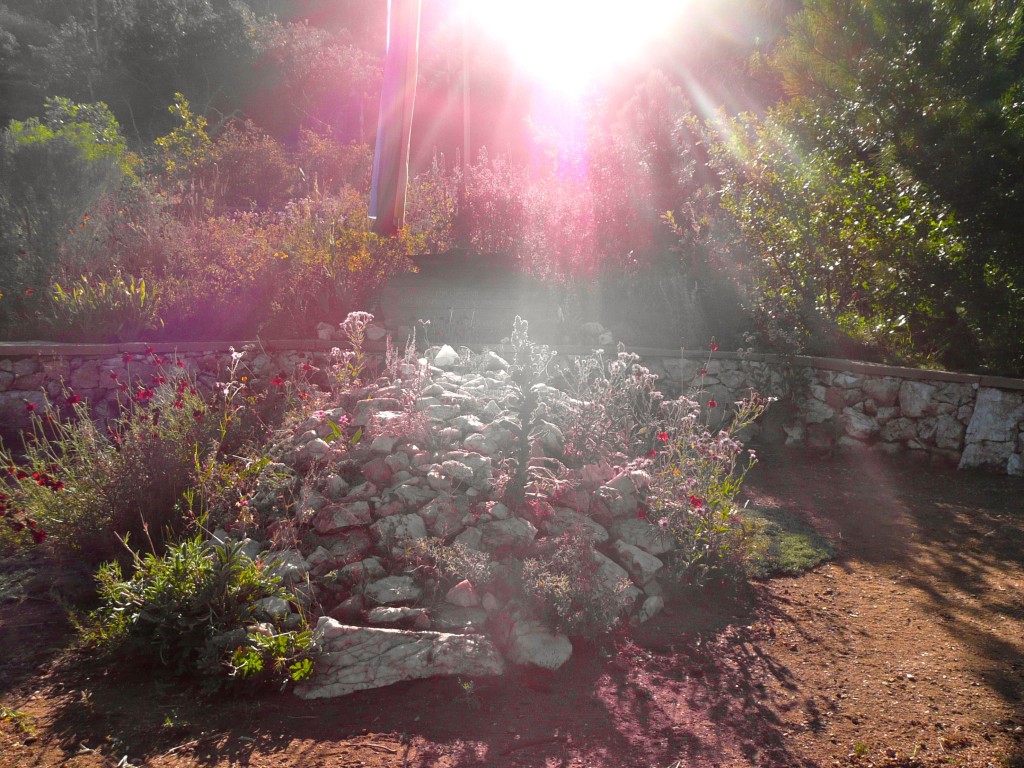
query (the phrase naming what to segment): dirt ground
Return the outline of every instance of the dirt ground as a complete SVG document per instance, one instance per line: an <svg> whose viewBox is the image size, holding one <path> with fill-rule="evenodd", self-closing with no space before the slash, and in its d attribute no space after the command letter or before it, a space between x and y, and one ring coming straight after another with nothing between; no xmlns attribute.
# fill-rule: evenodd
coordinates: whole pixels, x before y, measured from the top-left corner
<svg viewBox="0 0 1024 768"><path fill-rule="evenodd" d="M674 596L665 614L604 648L578 647L571 661L555 673L519 672L500 679L419 681L312 704L287 695L206 702L170 678L127 668L103 668L64 649L73 637L59 606L42 596L0 606L0 704L19 714L0 724L0 766L123 766L251 766L255 768L543 766L575 767L802 766L1024 766L1024 480L948 470L872 454L826 459L780 450L767 454L747 479L751 504L786 507L809 520L837 544L838 559L802 577L774 580L743 591Z"/></svg>

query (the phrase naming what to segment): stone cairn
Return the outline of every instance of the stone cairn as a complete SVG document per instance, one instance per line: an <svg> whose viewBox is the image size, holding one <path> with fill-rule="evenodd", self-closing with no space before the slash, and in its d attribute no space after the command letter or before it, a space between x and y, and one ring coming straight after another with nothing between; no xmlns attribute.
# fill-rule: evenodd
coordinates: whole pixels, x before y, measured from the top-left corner
<svg viewBox="0 0 1024 768"><path fill-rule="evenodd" d="M620 602L623 618L638 624L656 615L664 605L658 575L672 543L638 513L647 478L644 472L616 472L606 464L571 470L563 492L527 505L518 516L499 500L501 467L517 446L519 391L512 381L507 362L492 351L466 359L449 346L428 350L426 359L398 364L399 376L340 394L333 409L313 413L276 444L251 505L276 519L267 527L268 542L242 541L250 556L267 559L304 606L273 598L262 608L297 623L299 607L319 617L313 636L319 648L313 679L296 690L304 698L334 697L403 680L442 675L497 675L510 663L557 669L571 657L571 640L544 622L500 578L487 589L466 579L446 590L431 569L409 567L416 542L433 538L490 556L497 563L508 556L529 557L542 543L571 529L586 530L596 584ZM557 461L564 455L564 437L558 425L542 419L533 423L528 454L536 461ZM533 387L542 410L552 413L567 394L551 386ZM290 478L294 503L282 504L281 478ZM231 539L218 529L216 539Z"/></svg>

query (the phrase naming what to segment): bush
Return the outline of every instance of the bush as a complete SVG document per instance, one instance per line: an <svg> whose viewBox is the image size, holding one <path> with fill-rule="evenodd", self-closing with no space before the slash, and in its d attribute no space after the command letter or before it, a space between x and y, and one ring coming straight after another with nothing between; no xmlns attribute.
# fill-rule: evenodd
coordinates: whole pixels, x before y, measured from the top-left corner
<svg viewBox="0 0 1024 768"><path fill-rule="evenodd" d="M63 341L77 342L95 340L106 342L135 340L160 326L161 322L156 314L156 299L144 280L129 276L127 282L119 273L109 280L91 280L84 275L65 288L54 282L50 295L50 300L43 310L42 323L49 331L48 337Z"/></svg>
<svg viewBox="0 0 1024 768"><path fill-rule="evenodd" d="M134 560L134 573L125 579L117 562L103 565L98 574L101 605L86 624L85 633L90 644L110 654L139 658L170 669L175 673L201 676L207 691L232 683L285 685L308 678L312 672L310 632L285 630L276 614L261 607L261 600L289 598L271 571L271 566L249 559L237 543L206 544L198 536L171 547L163 557L150 554Z"/></svg>

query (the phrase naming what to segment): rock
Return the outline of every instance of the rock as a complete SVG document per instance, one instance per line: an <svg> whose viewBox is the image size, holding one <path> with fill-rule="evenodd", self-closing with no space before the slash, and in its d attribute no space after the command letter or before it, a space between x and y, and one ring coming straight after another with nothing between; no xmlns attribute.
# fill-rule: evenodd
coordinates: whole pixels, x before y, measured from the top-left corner
<svg viewBox="0 0 1024 768"><path fill-rule="evenodd" d="M283 620L292 612L291 607L286 599L278 597L267 597L259 600L254 603L254 607L257 613L265 616L270 619Z"/></svg>
<svg viewBox="0 0 1024 768"><path fill-rule="evenodd" d="M315 531L322 536L333 534L350 527L367 526L372 522L369 503L363 501L351 502L353 503L331 505L320 510L314 519L313 526Z"/></svg>
<svg viewBox="0 0 1024 768"><path fill-rule="evenodd" d="M484 371L490 371L507 370L509 363L492 350L485 350L480 357L479 361L480 369Z"/></svg>
<svg viewBox="0 0 1024 768"><path fill-rule="evenodd" d="M642 586L651 580L664 565L663 561L633 545L618 540L613 546L618 561L626 570L638 586Z"/></svg>
<svg viewBox="0 0 1024 768"><path fill-rule="evenodd" d="M595 550L593 556L597 570L595 575L598 582L609 594L620 595L625 606L631 606L642 592L633 583L627 571L605 555Z"/></svg>
<svg viewBox="0 0 1024 768"><path fill-rule="evenodd" d="M270 570L272 575L280 577L283 584L294 584L304 582L309 572L309 565L299 552L292 550L286 550L273 555L273 564Z"/></svg>
<svg viewBox="0 0 1024 768"><path fill-rule="evenodd" d="M663 597L659 596L648 596L632 618L631 623L638 625L644 623L652 618L662 611L665 605Z"/></svg>
<svg viewBox="0 0 1024 768"><path fill-rule="evenodd" d="M342 478L339 475L331 473L326 479L325 484L325 493L328 499L336 501L341 499L349 489L349 484Z"/></svg>
<svg viewBox="0 0 1024 768"><path fill-rule="evenodd" d="M459 355L450 345L444 344L438 351L434 357L432 365L444 369L453 368L462 361Z"/></svg>
<svg viewBox="0 0 1024 768"><path fill-rule="evenodd" d="M842 418L846 435L857 440L866 441L872 438L879 430L879 425L869 416L848 407L843 409L842 414Z"/></svg>
<svg viewBox="0 0 1024 768"><path fill-rule="evenodd" d="M479 606L481 601L472 583L468 580L463 580L449 589L444 600L453 605L466 608Z"/></svg>
<svg viewBox="0 0 1024 768"><path fill-rule="evenodd" d="M909 380L904 380L900 386L899 395L899 403L903 417L919 417L925 415L936 387L928 383Z"/></svg>
<svg viewBox="0 0 1024 768"><path fill-rule="evenodd" d="M497 520L480 525L478 529L481 534L481 545L484 551L492 552L502 549L520 549L528 547L533 541L537 533L535 526L528 521L518 518L514 518L506 520Z"/></svg>
<svg viewBox="0 0 1024 768"><path fill-rule="evenodd" d="M355 594L345 599L328 612L329 617L340 622L347 623L359 620L364 609L364 603L361 595Z"/></svg>
<svg viewBox="0 0 1024 768"><path fill-rule="evenodd" d="M376 458L363 465L361 469L363 476L371 483L379 487L385 487L389 482L393 474L393 470L383 458Z"/></svg>
<svg viewBox="0 0 1024 768"><path fill-rule="evenodd" d="M438 497L420 509L418 514L423 520L430 535L447 538L458 533L464 528L463 519L468 509L467 499L463 496L453 496L445 494Z"/></svg>
<svg viewBox="0 0 1024 768"><path fill-rule="evenodd" d="M306 458L315 460L325 457L330 451L330 445L321 438L317 437L305 443L301 450L301 455Z"/></svg>
<svg viewBox="0 0 1024 768"><path fill-rule="evenodd" d="M917 434L917 425L910 419L901 417L888 422L881 427L880 434L883 441L890 442L902 442L916 438Z"/></svg>
<svg viewBox="0 0 1024 768"><path fill-rule="evenodd" d="M509 635L507 655L510 660L517 664L537 666L549 670L559 669L572 655L572 644L564 634L554 632L535 619L521 619L515 622Z"/></svg>
<svg viewBox="0 0 1024 768"><path fill-rule="evenodd" d="M1016 439L1018 432L1018 426L1024 419L1024 394L991 388L982 388L978 390L973 414L966 432L966 442L971 443L983 440L999 442L1012 441Z"/></svg>
<svg viewBox="0 0 1024 768"><path fill-rule="evenodd" d="M460 545L471 551L484 552L483 536L478 528L468 528L457 536L454 540L452 544Z"/></svg>
<svg viewBox="0 0 1024 768"><path fill-rule="evenodd" d="M419 508L433 499L437 497L437 492L431 489L423 488L411 483L404 483L393 490L393 495L399 500L406 505L408 509L414 510Z"/></svg>
<svg viewBox="0 0 1024 768"><path fill-rule="evenodd" d="M368 583L365 588L364 594L367 599L379 605L392 605L413 602L419 599L422 595L422 591L415 583L412 577L406 576L390 576Z"/></svg>
<svg viewBox="0 0 1024 768"><path fill-rule="evenodd" d="M424 521L415 513L404 515L395 515L382 518L371 526L371 530L378 541L384 546L394 551L402 551L406 543L412 540L427 538L427 533Z"/></svg>
<svg viewBox="0 0 1024 768"><path fill-rule="evenodd" d="M1007 461L1006 468L1006 474L1010 476L1020 477L1024 477L1024 457L1020 454L1011 454Z"/></svg>
<svg viewBox="0 0 1024 768"><path fill-rule="evenodd" d="M372 440L370 447L371 451L378 454L392 454L400 439L394 435L379 435Z"/></svg>
<svg viewBox="0 0 1024 768"><path fill-rule="evenodd" d="M835 414L834 409L822 402L816 399L812 399L801 404L801 415L805 424L818 424L832 419Z"/></svg>
<svg viewBox="0 0 1024 768"><path fill-rule="evenodd" d="M981 440L977 442L969 443L965 445L958 467L960 469L987 468L1005 471L1014 452L1013 442L997 442Z"/></svg>
<svg viewBox="0 0 1024 768"><path fill-rule="evenodd" d="M896 404L900 388L900 380L892 377L878 378L869 378L863 379L862 388L864 393L874 401L879 408L891 407Z"/></svg>
<svg viewBox="0 0 1024 768"><path fill-rule="evenodd" d="M439 629L447 631L465 632L472 631L482 631L487 623L489 616L488 612L482 607L464 607L447 604L443 604L432 610L431 617L434 625Z"/></svg>
<svg viewBox="0 0 1024 768"><path fill-rule="evenodd" d="M659 528L644 519L631 518L633 519L616 521L611 528L611 534L617 539L641 549L652 555L660 555L671 551L673 547L673 542L670 536L663 535Z"/></svg>
<svg viewBox="0 0 1024 768"><path fill-rule="evenodd" d="M413 608L405 606L397 607L382 607L373 608L367 615L367 622L372 625L395 624L404 621L409 621L414 620L426 612L424 608Z"/></svg>
<svg viewBox="0 0 1024 768"><path fill-rule="evenodd" d="M362 583L380 580L387 575L380 559L376 557L370 557L357 562L348 564L338 570L328 574L324 581L331 581L349 587Z"/></svg>
<svg viewBox="0 0 1024 768"><path fill-rule="evenodd" d="M610 537L608 530L588 516L570 509L555 506L553 515L545 521L545 533L550 536L559 536L569 531L582 528L588 531L593 544L598 545L606 544Z"/></svg>
<svg viewBox="0 0 1024 768"><path fill-rule="evenodd" d="M314 679L300 685L295 692L302 699L312 699L342 696L356 691L386 686L401 681L447 675L482 676L503 674L505 664L489 639L478 635L464 635L429 632L410 632L393 629L346 626L322 616L314 633L314 640L321 649L316 659Z"/></svg>

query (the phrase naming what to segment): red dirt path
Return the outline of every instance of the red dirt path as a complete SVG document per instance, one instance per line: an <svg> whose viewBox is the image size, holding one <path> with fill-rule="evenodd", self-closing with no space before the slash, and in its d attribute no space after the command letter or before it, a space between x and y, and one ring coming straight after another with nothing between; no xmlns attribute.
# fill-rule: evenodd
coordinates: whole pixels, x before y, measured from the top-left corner
<svg viewBox="0 0 1024 768"><path fill-rule="evenodd" d="M71 638L59 606L42 596L0 606L0 704L26 716L0 724L0 767L105 766L195 766L278 768L552 766L821 766L963 766L1024 767L1024 480L964 473L873 455L824 459L781 450L769 453L748 478L747 493L753 505L784 507L805 517L837 543L837 560L800 578L777 579L734 594L675 595L665 614L604 649L578 647L571 662L555 673L521 672L501 679L477 680L469 693L455 680L421 681L311 704L286 695L205 703L168 678L130 669L105 669L63 649Z"/></svg>

